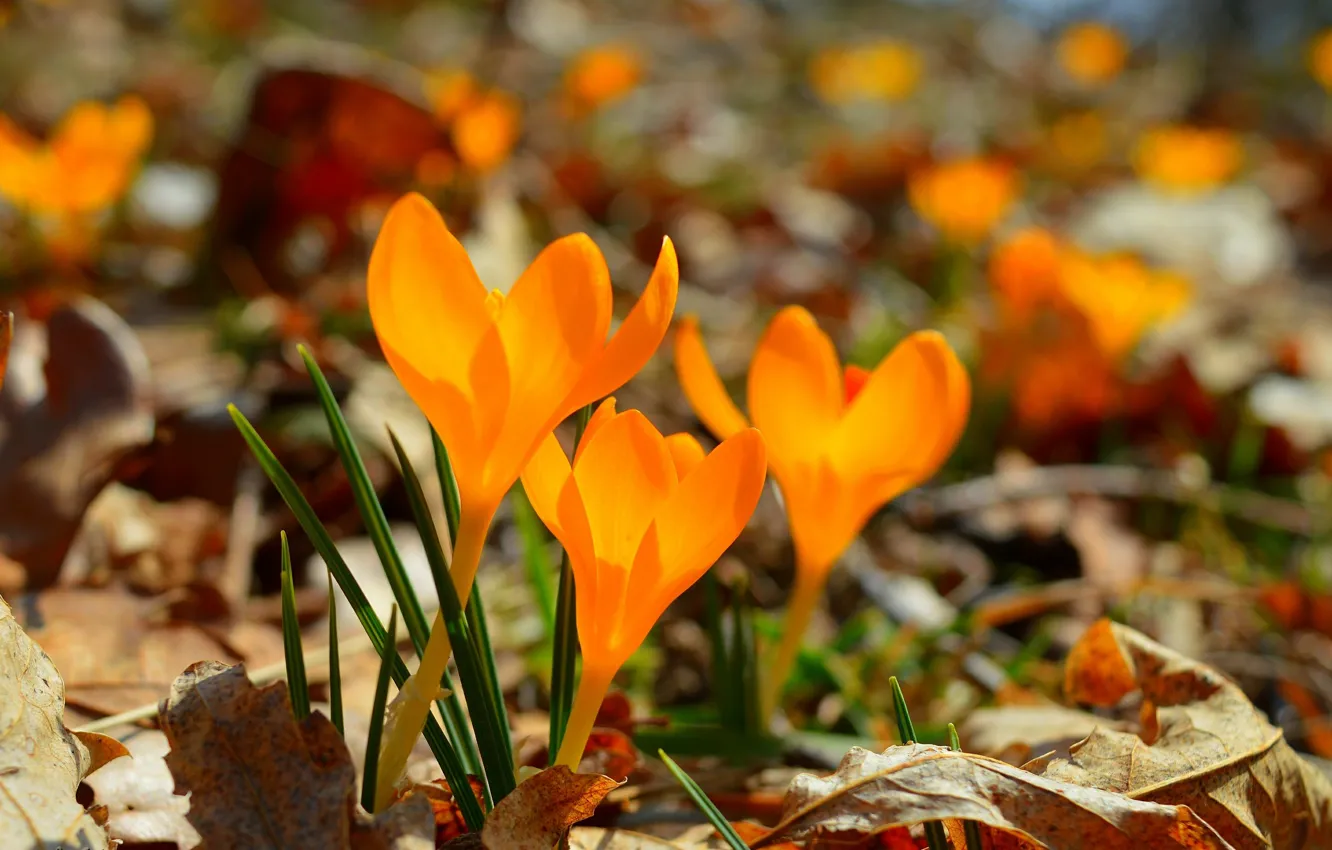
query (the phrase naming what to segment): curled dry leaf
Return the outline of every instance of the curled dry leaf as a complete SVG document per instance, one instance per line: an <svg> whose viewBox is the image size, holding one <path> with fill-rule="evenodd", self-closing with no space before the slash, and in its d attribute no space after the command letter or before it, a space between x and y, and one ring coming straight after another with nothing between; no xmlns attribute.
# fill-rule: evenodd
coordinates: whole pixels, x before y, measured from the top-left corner
<svg viewBox="0 0 1332 850"><path fill-rule="evenodd" d="M132 331L110 308L89 297L55 309L45 327L22 324L14 340L8 377L0 391L0 553L25 566L28 589L46 587L54 582L88 505L114 475L116 465L130 450L152 440L154 426L145 355Z"/></svg>
<svg viewBox="0 0 1332 850"><path fill-rule="evenodd" d="M610 777L593 774L575 774L562 764L542 771L521 783L515 790L497 804L487 818L481 834L483 845L492 850L549 850L573 824L592 815L598 805L620 783Z"/></svg>
<svg viewBox="0 0 1332 850"><path fill-rule="evenodd" d="M95 804L106 807L108 815L106 827L110 837L124 842L128 845L157 844L176 847L180 850L192 850L200 844L200 837L187 820L190 800L174 793L174 781L164 759L170 747L161 731L144 729L136 731L126 739L131 758L115 761L87 778L84 783L93 791Z"/></svg>
<svg viewBox="0 0 1332 850"><path fill-rule="evenodd" d="M1127 627L1102 620L1091 627L1071 652L1066 665L1065 688L1069 699L1101 706L1113 705L1137 690L1145 697L1143 731L1137 734L1100 728L1072 750L1070 760L1051 760L1042 772L1046 777L1127 795L1136 800L1188 806L1236 848L1332 848L1332 781L1299 756L1234 683L1205 665L1179 655Z"/></svg>
<svg viewBox="0 0 1332 850"><path fill-rule="evenodd" d="M848 833L866 835L932 820L959 819L978 821L1004 836L1023 839L1033 846L1053 848L1095 847L1099 850L1138 850L1142 847L1227 848L1227 844L1185 806L1162 805L1129 799L1121 795L1050 780L993 759L931 745L911 744L893 747L880 754L852 747L833 775L821 778L806 774L795 777L787 793L782 821L753 847L771 847L785 841Z"/></svg>
<svg viewBox="0 0 1332 850"><path fill-rule="evenodd" d="M109 845L106 833L74 798L78 784L89 771L94 760L83 743L63 726L63 682L48 656L21 630L4 600L0 598L0 848L64 848L68 850L101 850Z"/></svg>
<svg viewBox="0 0 1332 850"><path fill-rule="evenodd" d="M180 674L158 713L172 750L165 759L176 780L176 791L191 793L189 819L208 847L282 848L315 846L324 850L428 850L434 846L434 824L425 798L409 799L371 819L360 814L355 801L355 774L347 748L331 723L316 711L299 724L294 721L286 685L282 682L255 688L241 666L228 667L216 662L199 662Z"/></svg>

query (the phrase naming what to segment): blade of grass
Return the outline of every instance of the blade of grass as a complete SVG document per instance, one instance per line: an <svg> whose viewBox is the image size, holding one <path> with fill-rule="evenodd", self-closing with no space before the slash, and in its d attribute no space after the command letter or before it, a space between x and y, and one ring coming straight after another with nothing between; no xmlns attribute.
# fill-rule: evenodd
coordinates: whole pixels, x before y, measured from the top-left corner
<svg viewBox="0 0 1332 850"><path fill-rule="evenodd" d="M567 551L562 554L556 606L550 693L549 753L556 754L559 750L571 710L577 681L576 672L578 653L576 606L572 569ZM592 406L588 405L579 410L575 424L575 450L580 443L592 412Z"/></svg>
<svg viewBox="0 0 1332 850"><path fill-rule="evenodd" d="M984 850L984 844L979 822L969 821L963 821L964 834L967 850ZM962 751L958 734L955 725L950 722L947 726L950 749L958 752Z"/></svg>
<svg viewBox="0 0 1332 850"><path fill-rule="evenodd" d="M705 601L705 625L710 638L714 698L717 704L720 726L737 731L742 727L743 713L736 713L739 706L736 700L735 678L731 674L729 664L728 639L722 614L720 582L711 568L705 573L702 581Z"/></svg>
<svg viewBox="0 0 1332 850"><path fill-rule="evenodd" d="M390 642L383 650L374 694L369 725L365 755L362 783L362 805L368 812L374 812L380 745L388 698L388 685L393 664L391 659L397 657L396 649ZM388 631L390 635L395 632L397 621L397 608L395 604L391 609Z"/></svg>
<svg viewBox="0 0 1332 850"><path fill-rule="evenodd" d="M440 481L451 547L456 542L461 513L460 494L447 450L438 434L432 427L431 431L432 443L437 471Z"/></svg>
<svg viewBox="0 0 1332 850"><path fill-rule="evenodd" d="M345 738L344 718L340 669L340 661L336 598L333 591L333 579L330 571L328 575L329 621L329 693L331 720L338 732Z"/></svg>
<svg viewBox="0 0 1332 850"><path fill-rule="evenodd" d="M918 740L900 684L896 676L891 676L890 683L899 735L903 744L913 744ZM943 824L938 821L928 821L923 824L927 842L930 850L946 850L949 846Z"/></svg>
<svg viewBox="0 0 1332 850"><path fill-rule="evenodd" d="M430 634L430 626L404 567L381 504L340 408L322 371L306 349L300 345L299 350L312 379L338 454L350 483L359 514L380 560L418 657L422 655ZM467 732L466 716L446 671L439 686L450 693L443 699L445 724L468 772L480 772L480 763L475 746Z"/></svg>
<svg viewBox="0 0 1332 850"><path fill-rule="evenodd" d="M546 640L552 640L555 629L556 590L553 567L549 559L544 529L521 488L517 486L510 492L515 521L523 547L523 559L529 582L533 590L542 619Z"/></svg>
<svg viewBox="0 0 1332 850"><path fill-rule="evenodd" d="M281 553L281 595L282 627L288 691L294 717L298 723L310 715L309 693L299 624L297 620L294 587L288 542L285 531L280 531Z"/></svg>
<svg viewBox="0 0 1332 850"><path fill-rule="evenodd" d="M741 729L746 735L759 734L763 729L760 720L761 711L758 690L758 678L755 636L749 602L748 582L742 578L732 588L732 622L734 632L730 667L735 683Z"/></svg>
<svg viewBox="0 0 1332 850"><path fill-rule="evenodd" d="M383 625L325 528L292 478L245 416L232 404L227 407L243 438L314 546L345 596L376 651L382 654L389 639ZM428 719L425 730L425 738L452 788L469 788L468 773L453 745L432 715ZM480 805L471 794L462 794L457 798L465 820L470 830L479 831L484 821L484 815ZM395 653L392 674L396 685L401 686L409 676L407 667ZM457 731L450 729L452 740L460 740Z"/></svg>
<svg viewBox="0 0 1332 850"><path fill-rule="evenodd" d="M748 850L748 845L736 832L734 828L691 777L662 750L658 750L658 755L677 781L684 789L687 794L718 832L725 842L734 850Z"/></svg>
<svg viewBox="0 0 1332 850"><path fill-rule="evenodd" d="M504 735L504 741L510 754L510 764L512 764L513 747L510 724L507 709L497 675L497 668L482 598L478 584L474 582L473 590L465 607L465 614L469 628L474 636L482 671L486 677L492 703L500 729Z"/></svg>
<svg viewBox="0 0 1332 850"><path fill-rule="evenodd" d="M410 509L418 528L441 602L441 613L450 638L464 693L471 711L472 724L484 769L485 784L493 802L497 802L514 787L512 748L507 719L502 700L497 703L498 688L492 655L487 644L483 655L478 645L481 640L465 617L450 576L448 561L441 546L419 477L396 435L390 428L388 434L401 468Z"/></svg>

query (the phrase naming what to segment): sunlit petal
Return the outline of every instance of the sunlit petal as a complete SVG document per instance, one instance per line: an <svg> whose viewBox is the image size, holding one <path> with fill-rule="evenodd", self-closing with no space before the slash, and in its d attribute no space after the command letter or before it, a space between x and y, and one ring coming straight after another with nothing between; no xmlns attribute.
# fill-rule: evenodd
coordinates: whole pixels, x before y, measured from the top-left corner
<svg viewBox="0 0 1332 850"><path fill-rule="evenodd" d="M590 585L587 589L591 592L595 577L589 570L594 571L596 561L584 506L567 458L554 435L550 433L540 444L523 472L521 479L527 497L537 515L568 552L577 572L587 574L587 581L578 576L578 582Z"/></svg>
<svg viewBox="0 0 1332 850"><path fill-rule="evenodd" d="M685 433L677 433L666 437L666 443L676 470L678 478L682 481L700 464L706 455L700 443L692 435Z"/></svg>
<svg viewBox="0 0 1332 850"><path fill-rule="evenodd" d="M681 320L676 332L674 355L677 375L685 395L701 421L718 439L725 439L750 426L748 420L735 404L724 387L707 352L700 334L696 318L691 316Z"/></svg>
<svg viewBox="0 0 1332 850"><path fill-rule="evenodd" d="M584 430L582 438L575 450L574 463L576 464L581 456L584 448L599 429L617 415L615 397L609 396L595 409L589 418Z"/></svg>
<svg viewBox="0 0 1332 850"><path fill-rule="evenodd" d="M677 257L672 243L668 237L663 243L656 266L642 295L594 363L590 367L572 394L567 413L616 391L643 367L660 345L669 327L677 298L679 278Z"/></svg>
<svg viewBox="0 0 1332 850"><path fill-rule="evenodd" d="M799 306L783 310L773 319L757 348L749 374L749 410L755 426L762 430L775 470L821 454L832 439L843 409L843 389L841 371L833 345L808 312Z"/></svg>

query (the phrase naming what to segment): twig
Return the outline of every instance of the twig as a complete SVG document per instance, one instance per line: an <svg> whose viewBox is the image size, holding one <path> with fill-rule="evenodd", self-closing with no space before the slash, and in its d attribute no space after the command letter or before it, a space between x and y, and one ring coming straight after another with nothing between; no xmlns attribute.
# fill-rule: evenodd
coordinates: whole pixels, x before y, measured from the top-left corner
<svg viewBox="0 0 1332 850"><path fill-rule="evenodd" d="M895 508L913 518L924 520L969 513L999 504L1054 496L1083 494L1126 499L1153 499L1184 505L1199 504L1252 523L1306 536L1313 536L1323 529L1315 509L1303 503L1225 484L1198 487L1187 482L1175 472L1127 466L1066 465L1043 467L992 475L963 482L906 494L895 503Z"/></svg>
<svg viewBox="0 0 1332 850"><path fill-rule="evenodd" d="M223 572L218 583L220 591L228 603L233 617L240 617L251 590L254 554L260 536L262 513L261 487L266 480L257 464L246 460L237 475L236 494L234 498L226 552L223 564Z"/></svg>

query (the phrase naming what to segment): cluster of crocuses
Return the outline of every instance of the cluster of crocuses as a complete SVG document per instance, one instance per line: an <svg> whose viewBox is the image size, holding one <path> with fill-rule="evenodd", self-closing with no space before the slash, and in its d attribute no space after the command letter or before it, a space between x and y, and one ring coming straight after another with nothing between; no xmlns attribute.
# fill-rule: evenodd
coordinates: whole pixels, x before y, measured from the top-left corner
<svg viewBox="0 0 1332 850"><path fill-rule="evenodd" d="M440 435L453 462L462 507L451 572L459 598L466 601L482 556L483 542L500 501L520 478L535 511L568 552L574 577L582 673L557 763L576 767L610 681L671 602L706 572L749 522L770 466L784 497L800 566L785 636L767 673L769 707L785 678L831 566L877 508L935 472L957 441L969 408L969 380L943 337L929 331L912 335L871 372L840 365L832 343L805 310L789 307L776 316L759 345L749 375L750 423L730 399L707 357L696 323L687 320L677 337L676 362L686 394L720 444L709 453L687 433L665 437L637 410L618 411L609 395L635 375L659 347L671 324L678 288L677 255L667 239L643 295L609 340L612 296L608 270L596 245L584 234L557 239L540 254L506 295L481 284L464 250L427 200L410 194L391 209L374 249L369 270L369 305L377 335L389 364ZM396 777L421 729L450 654L447 636L438 620L416 673L404 686L386 727L380 776ZM552 433L577 410L600 400L570 461Z"/></svg>

